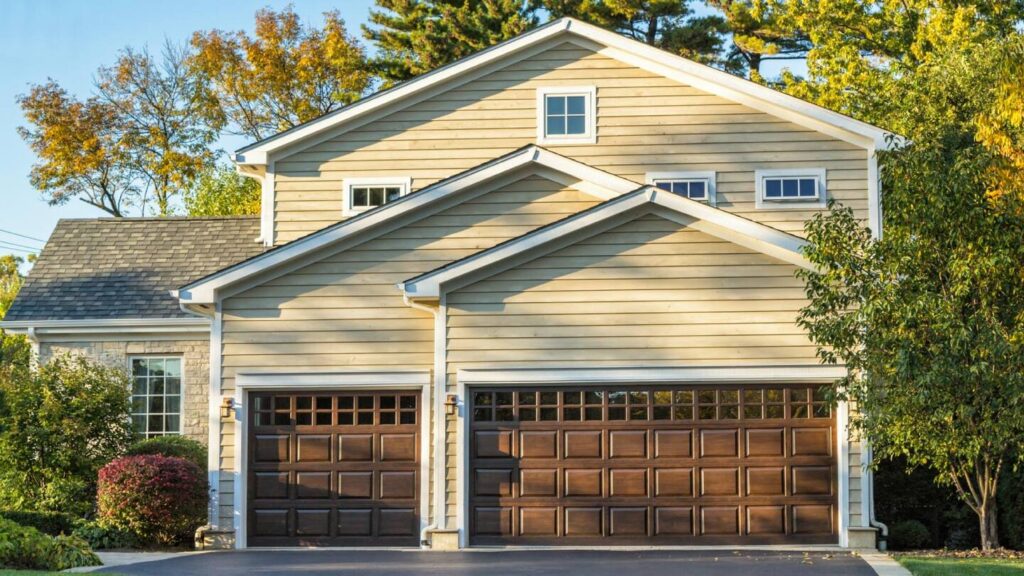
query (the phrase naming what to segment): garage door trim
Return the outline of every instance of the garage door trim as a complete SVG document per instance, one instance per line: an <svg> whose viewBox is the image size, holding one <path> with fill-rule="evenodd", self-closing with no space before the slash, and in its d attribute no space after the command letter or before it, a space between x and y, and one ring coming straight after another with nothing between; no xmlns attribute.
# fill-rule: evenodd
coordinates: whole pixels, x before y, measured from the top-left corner
<svg viewBox="0 0 1024 576"><path fill-rule="evenodd" d="M647 386L653 384L693 385L723 383L769 384L828 384L847 374L844 366L803 365L783 365L749 366L732 367L714 366L690 367L599 367L589 368L567 367L494 369L460 369L456 371L457 381L456 389L460 407L456 432L456 445L458 452L456 460L456 486L458 497L456 507L456 519L461 547L468 547L470 536L468 516L470 508L470 416L467 412L469 404L469 395L474 387L526 386L545 387L602 385L631 386ZM839 402L835 409L835 449L837 472L838 508L836 530L840 547L848 546L849 490L848 406L846 402Z"/></svg>
<svg viewBox="0 0 1024 576"><path fill-rule="evenodd" d="M248 456L249 416L247 402L251 392L283 392L294 393L323 391L342 392L401 390L419 391L420 395L420 456L419 519L421 531L427 525L429 500L429 452L431 396L431 374L429 370L398 370L394 371L354 371L350 372L237 374L233 400L235 445L233 454L237 469L233 481L234 492L233 496L235 547L239 549L247 548L248 511ZM211 396L211 404L217 401L216 396Z"/></svg>

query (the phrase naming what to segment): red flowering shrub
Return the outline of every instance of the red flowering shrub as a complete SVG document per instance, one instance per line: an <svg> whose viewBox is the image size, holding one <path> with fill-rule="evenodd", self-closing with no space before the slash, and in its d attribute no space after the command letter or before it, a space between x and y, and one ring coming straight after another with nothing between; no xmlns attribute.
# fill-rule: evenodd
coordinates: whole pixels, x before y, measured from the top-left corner
<svg viewBox="0 0 1024 576"><path fill-rule="evenodd" d="M115 459L99 471L98 498L99 520L102 524L135 534L142 543L155 543L170 545L191 542L195 529L206 523L208 496L208 485L204 472L193 463L181 458L158 455L137 455Z"/></svg>

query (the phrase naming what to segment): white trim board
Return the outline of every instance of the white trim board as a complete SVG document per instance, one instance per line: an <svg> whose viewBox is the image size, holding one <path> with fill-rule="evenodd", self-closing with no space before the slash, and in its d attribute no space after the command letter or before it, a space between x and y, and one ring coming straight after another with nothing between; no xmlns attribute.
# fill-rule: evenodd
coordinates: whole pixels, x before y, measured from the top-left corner
<svg viewBox="0 0 1024 576"><path fill-rule="evenodd" d="M192 306L216 303L220 291L274 268L278 268L319 251L377 229L396 218L426 209L457 193L479 186L520 169L548 169L563 173L589 185L585 191L603 200L608 200L637 188L638 184L536 146L531 145L437 183L378 208L361 214L239 264L225 269L173 292L183 305Z"/></svg>
<svg viewBox="0 0 1024 576"><path fill-rule="evenodd" d="M429 398L431 382L430 370L397 370L392 371L301 372L261 373L244 373L236 375L234 399L234 423L235 427L234 460L236 470L227 473L233 474L233 506L236 549L247 549L247 518L248 428L247 395L253 391L281 391L294 392L322 390L342 391L347 390L416 390L420 392L419 413L420 435L430 435L429 406L425 405L424 399ZM429 508L429 484L428 477L430 464L428 444L421 442L419 478L420 486L420 531L427 527Z"/></svg>
<svg viewBox="0 0 1024 576"><path fill-rule="evenodd" d="M66 341L84 338L95 340L127 340L136 339L175 340L209 337L211 323L208 318L186 317L184 318L160 318L154 319L138 318L63 320L45 320L1 321L0 327L15 334L27 334L32 333L34 338L45 341Z"/></svg>
<svg viewBox="0 0 1024 576"><path fill-rule="evenodd" d="M407 298L430 300L438 298L442 294L488 276L525 258L531 260L576 241L578 237L626 219L653 212L701 231L800 267L812 268L802 253L806 240L693 200L650 186L640 189L573 216L478 253L431 272L410 279L398 285Z"/></svg>
<svg viewBox="0 0 1024 576"><path fill-rule="evenodd" d="M512 56L537 44L560 37L570 41L594 44L606 55L773 115L865 148L888 149L887 132L879 128L764 86L715 69L566 16L519 36L448 65L292 129L242 148L235 153L236 163L248 165L266 165L273 154L329 131L342 129L371 113L389 107L400 107L404 101L433 88L457 81L462 76Z"/></svg>

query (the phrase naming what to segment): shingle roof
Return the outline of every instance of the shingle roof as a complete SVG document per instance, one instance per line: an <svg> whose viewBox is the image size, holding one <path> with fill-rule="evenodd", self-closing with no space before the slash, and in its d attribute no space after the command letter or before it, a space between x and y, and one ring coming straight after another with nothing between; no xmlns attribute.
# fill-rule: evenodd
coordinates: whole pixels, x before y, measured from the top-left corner
<svg viewBox="0 0 1024 576"><path fill-rule="evenodd" d="M187 316L168 292L199 278L262 252L266 248L255 240L259 233L259 217L172 218L109 219L61 219L5 317L5 321L135 318L174 318Z"/></svg>

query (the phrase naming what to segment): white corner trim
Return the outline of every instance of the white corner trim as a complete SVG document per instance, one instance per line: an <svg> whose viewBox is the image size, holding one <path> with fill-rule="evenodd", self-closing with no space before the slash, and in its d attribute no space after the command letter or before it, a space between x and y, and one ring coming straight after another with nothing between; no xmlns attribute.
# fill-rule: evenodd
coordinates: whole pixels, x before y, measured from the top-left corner
<svg viewBox="0 0 1024 576"><path fill-rule="evenodd" d="M376 228L393 219L419 211L451 195L480 185L528 166L541 167L562 172L579 180L592 183L587 192L606 200L636 189L639 184L535 146L527 147L422 189L383 206L322 230L234 266L225 269L177 291L177 296L182 304L211 304L217 300L219 290L261 273L309 255L316 251Z"/></svg>
<svg viewBox="0 0 1024 576"><path fill-rule="evenodd" d="M342 213L346 216L351 216L359 214L373 208L356 208L352 206L352 197L351 188L357 186L397 186L401 187L400 196L406 196L411 190L412 178L407 176L382 176L380 177L358 177L346 178L342 180L343 200L343 208Z"/></svg>
<svg viewBox="0 0 1024 576"><path fill-rule="evenodd" d="M868 153L867 193L868 197L868 225L874 239L881 239L882 233L881 182L881 172L876 151L872 148Z"/></svg>
<svg viewBox="0 0 1024 576"><path fill-rule="evenodd" d="M850 471L849 460L850 456L849 447L850 442L848 425L849 419L849 403L840 401L837 406L836 442L838 449L838 503L839 507L838 522L839 545L844 548L849 546L850 508Z"/></svg>
<svg viewBox="0 0 1024 576"><path fill-rule="evenodd" d="M536 103L537 143L548 145L564 145L595 144L597 140L597 103L596 86L591 85L587 86L547 86L536 88ZM585 110L586 132L581 135L548 135L546 128L547 105L545 100L550 96L585 96Z"/></svg>
<svg viewBox="0 0 1024 576"><path fill-rule="evenodd" d="M866 148L888 149L887 132L879 128L755 83L712 68L572 18L561 18L517 37L446 66L295 128L238 150L234 159L239 164L266 165L270 154L328 130L339 128L376 110L390 106L412 96L453 81L466 74L530 47L559 36L590 41L604 46L607 55L709 92Z"/></svg>
<svg viewBox="0 0 1024 576"><path fill-rule="evenodd" d="M787 382L830 382L846 375L846 367L821 365L772 365L768 366L711 366L556 368L463 369L457 370L457 380L462 385L549 385L635 383L639 384L662 383L704 383L727 382L738 383L770 381Z"/></svg>
<svg viewBox="0 0 1024 576"><path fill-rule="evenodd" d="M716 171L665 171L663 172L648 172L645 176L645 184L655 186L657 182L669 180L702 180L706 182L706 186L707 204L713 207L717 205L717 196Z"/></svg>
<svg viewBox="0 0 1024 576"><path fill-rule="evenodd" d="M815 210L824 209L827 205L827 177L826 168L814 167L806 168L766 169L755 170L755 207L759 210ZM780 200L769 200L764 197L765 188L764 179L775 177L814 178L817 182L818 197L814 200L806 201Z"/></svg>
<svg viewBox="0 0 1024 576"><path fill-rule="evenodd" d="M807 241L767 226L651 186L647 186L559 222L483 251L432 272L412 278L398 285L408 298L423 299L436 299L442 292L459 288L459 280L528 252L533 257L543 256L545 247L557 246L557 241L645 207L665 209L672 215L685 216L684 224L798 266L810 268L810 264L801 253Z"/></svg>

